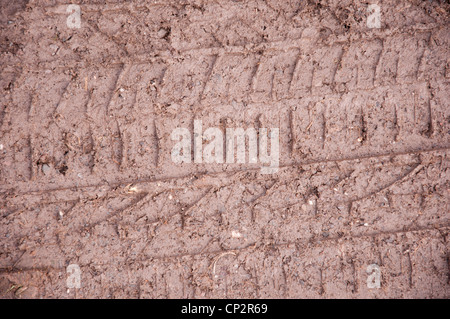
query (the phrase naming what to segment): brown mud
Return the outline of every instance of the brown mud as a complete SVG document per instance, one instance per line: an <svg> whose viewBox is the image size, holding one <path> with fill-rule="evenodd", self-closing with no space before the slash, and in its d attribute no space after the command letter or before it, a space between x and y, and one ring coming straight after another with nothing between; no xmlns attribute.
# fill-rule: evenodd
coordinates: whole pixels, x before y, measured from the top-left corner
<svg viewBox="0 0 450 319"><path fill-rule="evenodd" d="M379 1L382 28L368 28L367 3L356 1L230 1L146 1L98 0L72 1L81 7L81 27L72 29L67 24L69 1L0 1L0 66L0 294L2 298L437 298L450 297L449 207L450 185L450 63L450 6L447 1ZM276 174L261 174L259 164L173 164L171 132L180 126L191 130L195 119L201 119L204 127L280 128L280 168ZM67 288L67 266L76 263L81 269L81 288ZM367 266L375 264L380 268L380 289L367 287Z"/></svg>

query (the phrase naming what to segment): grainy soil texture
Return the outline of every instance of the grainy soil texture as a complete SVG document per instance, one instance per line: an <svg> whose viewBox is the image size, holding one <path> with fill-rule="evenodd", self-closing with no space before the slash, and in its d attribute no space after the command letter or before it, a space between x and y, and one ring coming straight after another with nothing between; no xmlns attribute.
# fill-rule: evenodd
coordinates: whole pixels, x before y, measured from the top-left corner
<svg viewBox="0 0 450 319"><path fill-rule="evenodd" d="M131 0L1 0L0 9L0 298L450 298L450 161L450 5L448 1L382 0L375 2L339 0L217 0L213 1ZM257 148L258 161L212 163L195 161L179 163L173 160L173 132L183 127L193 145L208 149L207 128L215 128L224 133L230 128L254 129L260 142L265 129L279 129L279 170L267 174L261 171L263 147ZM202 121L203 134L194 134L196 121Z"/></svg>

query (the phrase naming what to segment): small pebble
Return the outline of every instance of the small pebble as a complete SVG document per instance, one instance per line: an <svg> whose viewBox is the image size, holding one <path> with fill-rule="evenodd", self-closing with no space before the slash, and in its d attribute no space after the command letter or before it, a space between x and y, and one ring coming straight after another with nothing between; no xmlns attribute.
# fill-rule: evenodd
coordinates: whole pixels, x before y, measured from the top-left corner
<svg viewBox="0 0 450 319"><path fill-rule="evenodd" d="M59 47L57 45L53 44L49 46L51 47L50 48L53 52L52 51L52 56L56 55L59 49Z"/></svg>
<svg viewBox="0 0 450 319"><path fill-rule="evenodd" d="M50 166L46 164L43 164L42 167L42 171L46 176L50 171Z"/></svg>
<svg viewBox="0 0 450 319"><path fill-rule="evenodd" d="M242 234L236 231L232 231L232 238L241 238L242 236Z"/></svg>
<svg viewBox="0 0 450 319"><path fill-rule="evenodd" d="M160 38L164 38L168 33L168 31L164 28L160 28L158 32L157 33L158 37Z"/></svg>

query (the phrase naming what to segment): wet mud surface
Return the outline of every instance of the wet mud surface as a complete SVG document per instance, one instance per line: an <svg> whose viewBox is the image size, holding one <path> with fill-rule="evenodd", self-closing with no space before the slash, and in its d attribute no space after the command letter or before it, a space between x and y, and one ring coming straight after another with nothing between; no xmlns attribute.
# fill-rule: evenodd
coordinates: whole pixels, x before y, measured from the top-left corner
<svg viewBox="0 0 450 319"><path fill-rule="evenodd" d="M1 298L441 298L450 297L449 209L450 87L450 5L444 1L380 1L381 28L369 28L367 3L348 1L96 1L75 1L81 8L81 28L68 28L67 1L1 1L0 34L0 252L0 290ZM194 120L201 120L204 128L279 128L279 170L272 174L261 174L261 163L174 163L171 157L173 130L181 127L193 132ZM67 266L77 264L81 273L81 288L67 288ZM368 287L368 265L380 267L380 288Z"/></svg>

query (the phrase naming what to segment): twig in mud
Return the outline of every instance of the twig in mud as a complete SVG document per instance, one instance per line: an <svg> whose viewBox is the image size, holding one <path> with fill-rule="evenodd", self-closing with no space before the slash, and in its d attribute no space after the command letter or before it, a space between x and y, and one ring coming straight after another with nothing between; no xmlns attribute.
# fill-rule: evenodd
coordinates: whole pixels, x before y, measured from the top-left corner
<svg viewBox="0 0 450 319"><path fill-rule="evenodd" d="M216 257L214 262L213 265L213 275L215 275L216 267L216 265L219 259L226 255L230 255L229 254L236 256L236 253L232 251L227 251L229 252L225 252Z"/></svg>

